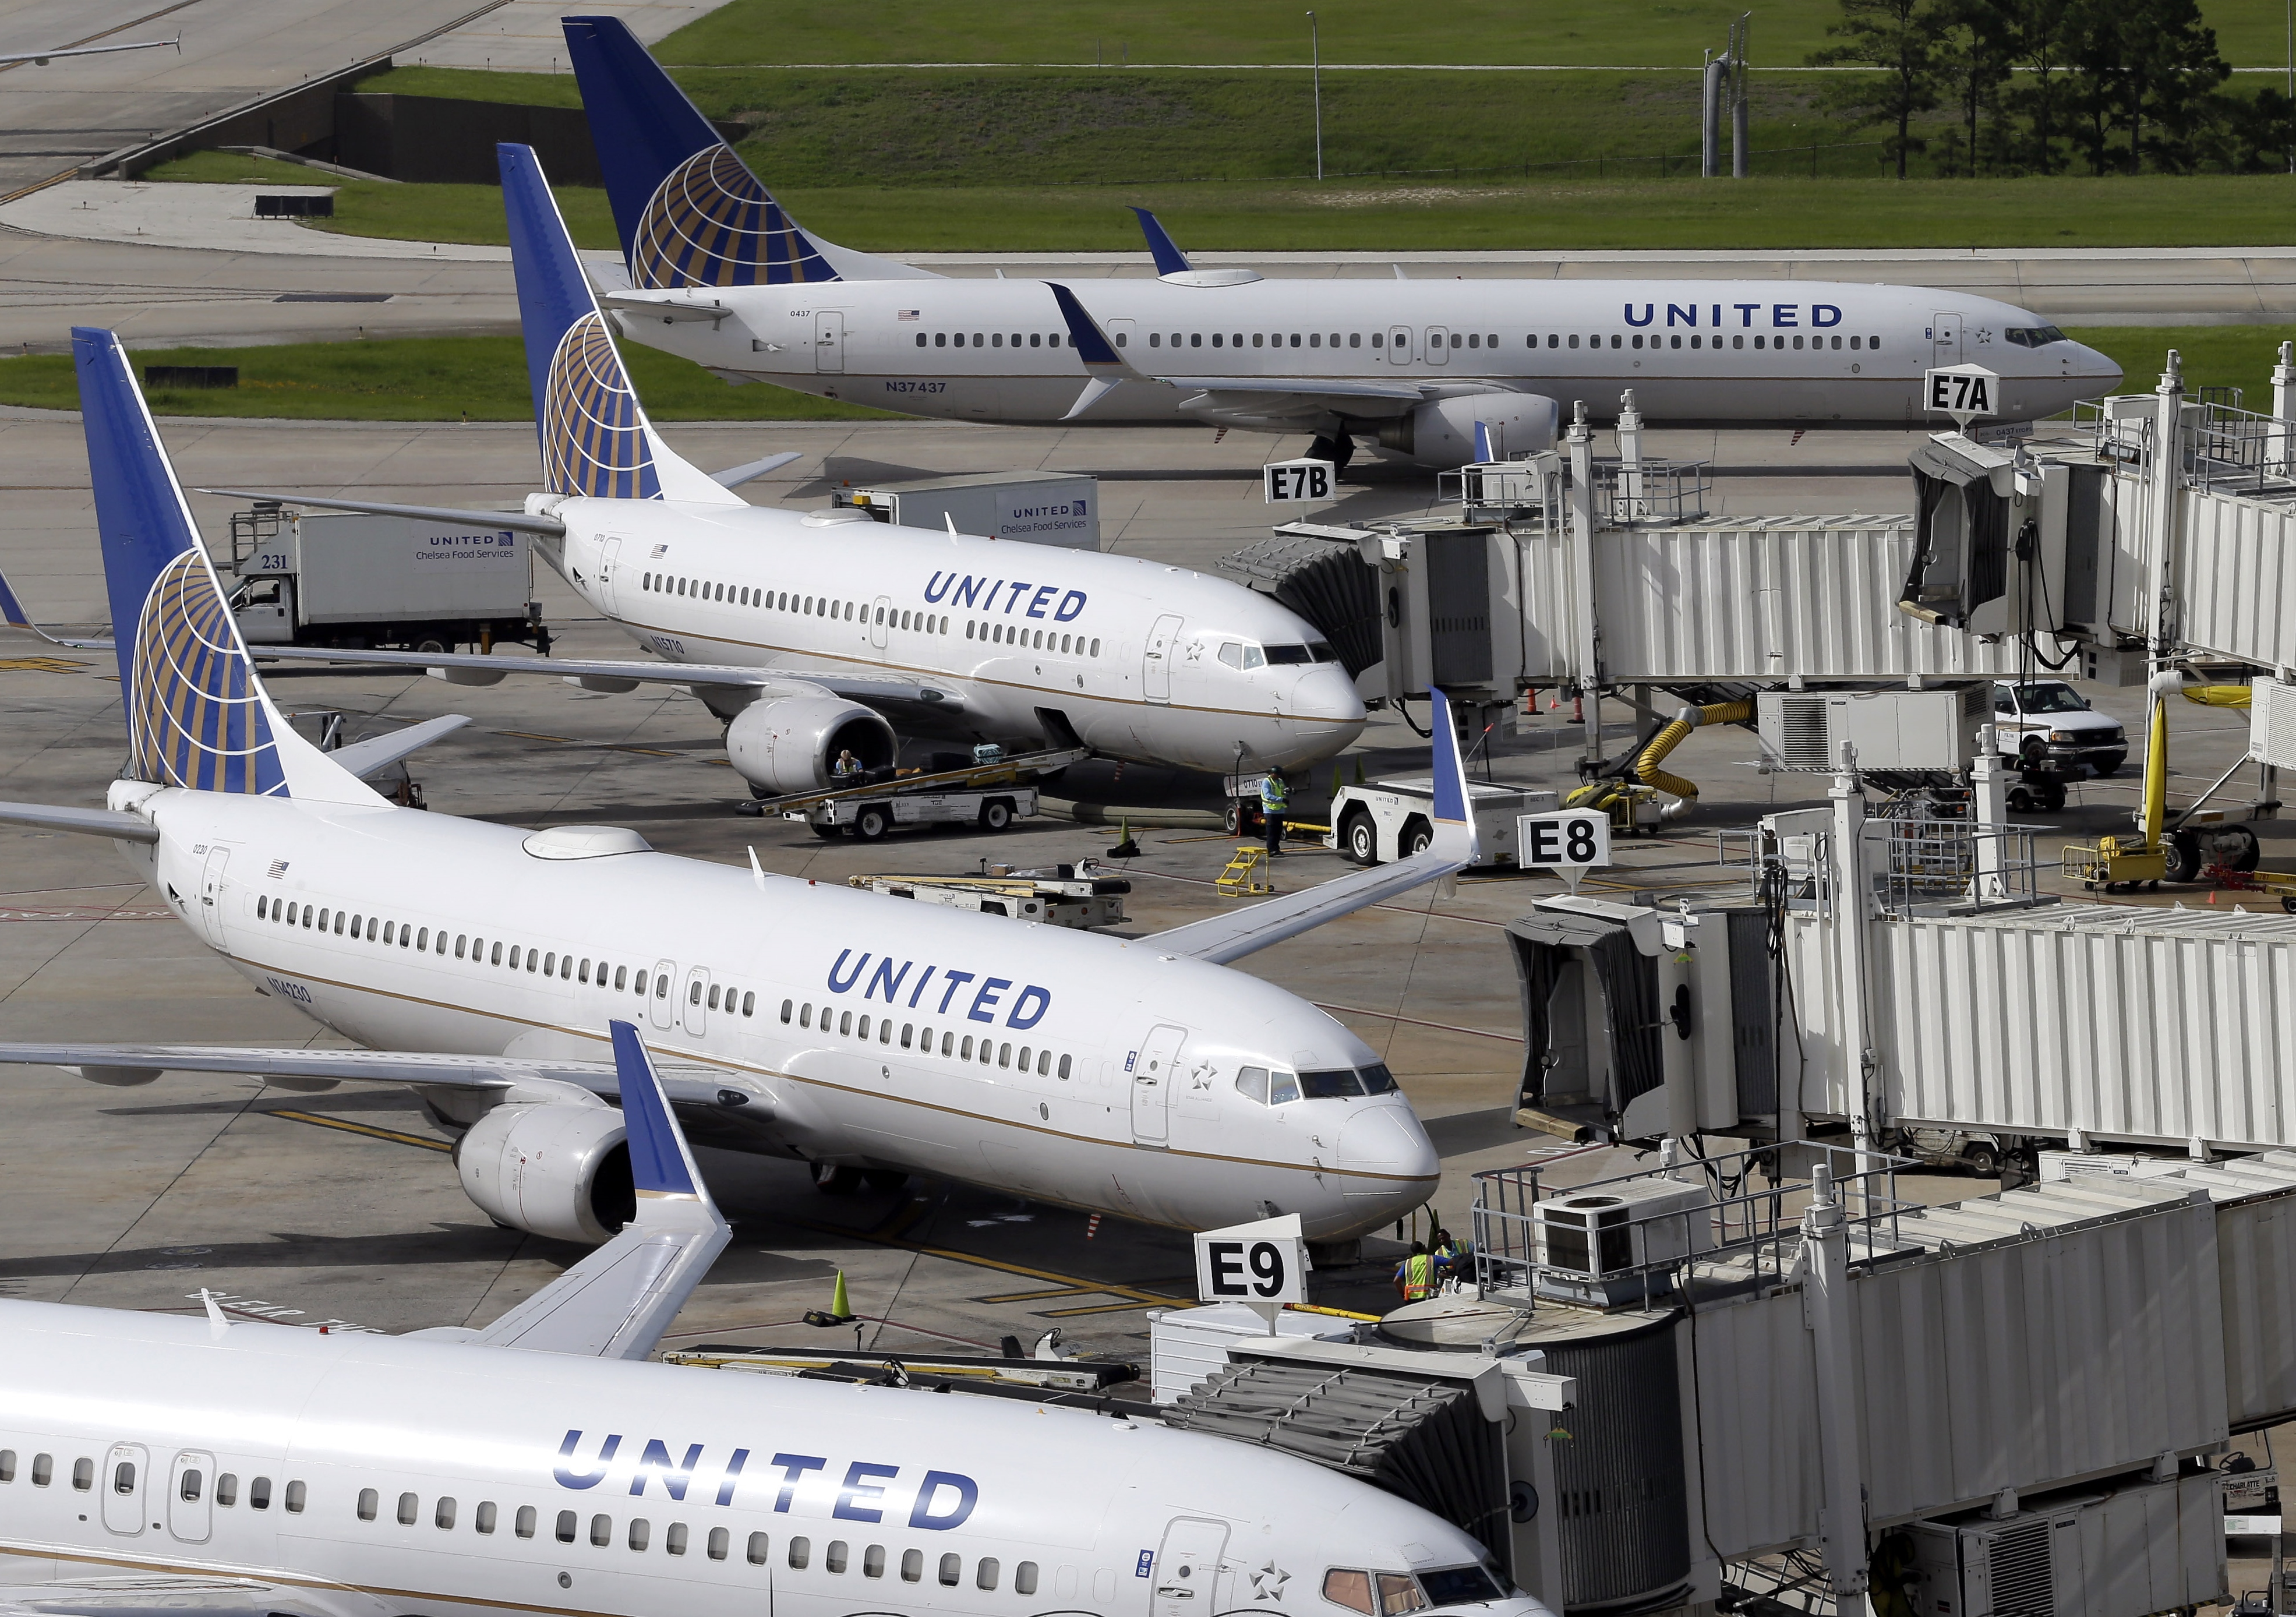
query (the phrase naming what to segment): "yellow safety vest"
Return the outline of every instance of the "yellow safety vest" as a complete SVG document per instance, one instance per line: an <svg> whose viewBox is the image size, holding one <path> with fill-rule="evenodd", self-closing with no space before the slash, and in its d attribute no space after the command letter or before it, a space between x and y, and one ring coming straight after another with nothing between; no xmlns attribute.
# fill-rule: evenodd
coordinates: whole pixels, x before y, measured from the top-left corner
<svg viewBox="0 0 2296 1617"><path fill-rule="evenodd" d="M1405 1266L1404 1294L1406 1302L1424 1300L1432 1290L1432 1260L1428 1254L1421 1253L1409 1256Z"/></svg>

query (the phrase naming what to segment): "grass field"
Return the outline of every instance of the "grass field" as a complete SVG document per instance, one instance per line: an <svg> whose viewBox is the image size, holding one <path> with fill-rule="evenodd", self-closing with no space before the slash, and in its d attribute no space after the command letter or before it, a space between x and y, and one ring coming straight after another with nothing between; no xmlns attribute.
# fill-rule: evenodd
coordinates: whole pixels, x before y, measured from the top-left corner
<svg viewBox="0 0 2296 1617"><path fill-rule="evenodd" d="M1030 5L992 8L943 0L906 0L865 9L779 0L733 0L663 41L660 59L676 63L960 62L1115 63L1121 55L1140 63L1307 62L1309 50L1308 21L1298 9L1272 12L1213 0L1173 0L1124 16L1083 0L1038 0ZM1532 10L1497 0L1466 0L1406 17L1377 0L1324 0L1316 6L1324 61L1334 63L1529 63L1578 65L1697 65L1702 46L1722 50L1730 21L1746 8L1734 0L1659 0L1642 5L1557 0ZM1834 0L1772 0L1754 16L1751 45L1756 63L1798 64L1826 43L1824 27L1841 15ZM2210 0L2202 9L2234 65L2272 66L2284 61L2284 12L2251 0Z"/></svg>
<svg viewBox="0 0 2296 1617"><path fill-rule="evenodd" d="M2140 177L1963 181L1624 180L1596 182L1244 183L1150 186L775 189L805 226L837 243L873 251L1142 250L1128 203L1154 208L1185 249L1210 250L1456 250L2273 245L2296 243L2296 176ZM345 184L339 189L334 230L398 239L506 243L498 190L485 186ZM207 152L152 171L153 178L310 183L314 171ZM603 191L567 186L557 193L578 245L607 250L618 245Z"/></svg>
<svg viewBox="0 0 2296 1617"><path fill-rule="evenodd" d="M382 421L531 421L533 415L522 343L515 337L463 337L135 351L137 369L148 365L238 365L242 378L236 390L155 390L148 398L155 415ZM626 365L651 415L659 421L852 420L883 418L882 413L763 385L730 386L685 360L634 344L624 346ZM0 404L76 410L79 398L69 355L0 357Z"/></svg>
<svg viewBox="0 0 2296 1617"><path fill-rule="evenodd" d="M242 383L234 390L161 390L148 396L155 415L386 421L522 421L533 418L521 345L514 337L468 337L135 351L136 365L238 365ZM2116 358L2126 373L2125 391L2150 389L2170 347L2180 349L2188 386L2240 386L2249 409L2269 408L2269 375L2278 341L2296 336L2296 328L2216 326L2194 328L2087 328L2071 334ZM620 345L634 382L652 415L662 421L888 420L887 414L765 385L730 386L689 363L633 342ZM79 403L70 356L0 357L0 405L74 410Z"/></svg>

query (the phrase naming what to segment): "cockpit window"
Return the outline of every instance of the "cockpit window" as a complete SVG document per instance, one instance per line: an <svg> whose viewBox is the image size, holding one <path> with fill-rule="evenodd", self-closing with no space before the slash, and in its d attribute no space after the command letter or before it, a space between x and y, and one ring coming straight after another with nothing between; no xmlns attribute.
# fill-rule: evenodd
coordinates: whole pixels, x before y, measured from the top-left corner
<svg viewBox="0 0 2296 1617"><path fill-rule="evenodd" d="M1356 1072L1350 1070L1336 1070L1305 1071L1300 1074L1301 1091L1307 1098L1339 1098L1362 1096L1364 1090Z"/></svg>
<svg viewBox="0 0 2296 1617"><path fill-rule="evenodd" d="M1346 1609L1360 1613L1365 1617L1373 1617L1374 1610L1369 1573L1362 1571L1349 1569L1333 1569L1327 1572L1324 1583L1323 1593L1325 1599Z"/></svg>
<svg viewBox="0 0 2296 1617"><path fill-rule="evenodd" d="M1267 663L1279 666L1308 663L1315 660L1309 648L1303 644L1271 644L1265 649Z"/></svg>
<svg viewBox="0 0 2296 1617"><path fill-rule="evenodd" d="M1227 642L1219 646L1218 655L1220 661L1232 669L1241 669L1242 665L1242 655L1243 648L1240 643Z"/></svg>
<svg viewBox="0 0 2296 1617"><path fill-rule="evenodd" d="M1257 1067L1243 1067L1239 1070L1235 1081L1235 1088L1244 1097L1264 1104L1268 1103L1269 1076L1267 1069Z"/></svg>
<svg viewBox="0 0 2296 1617"><path fill-rule="evenodd" d="M1419 1572L1419 1579L1428 1601L1438 1607L1505 1598L1505 1592L1487 1567L1472 1565Z"/></svg>
<svg viewBox="0 0 2296 1617"><path fill-rule="evenodd" d="M1428 1604L1414 1579L1407 1573L1379 1572L1376 1577L1381 1617L1400 1617Z"/></svg>
<svg viewBox="0 0 2296 1617"><path fill-rule="evenodd" d="M1269 1104L1281 1104L1299 1099L1300 1093L1298 1080L1293 1073L1278 1070L1270 1071Z"/></svg>
<svg viewBox="0 0 2296 1617"><path fill-rule="evenodd" d="M1254 669L1263 667L1268 660L1259 645L1247 643L1242 646L1242 668L1247 670Z"/></svg>
<svg viewBox="0 0 2296 1617"><path fill-rule="evenodd" d="M1375 1063L1359 1071L1359 1076L1366 1093L1372 1095L1382 1095L1395 1092L1398 1087L1389 1069L1382 1063Z"/></svg>
<svg viewBox="0 0 2296 1617"><path fill-rule="evenodd" d="M1310 644L1309 650L1315 662L1335 662L1339 661L1339 655L1332 647L1326 643L1316 642Z"/></svg>
<svg viewBox="0 0 2296 1617"><path fill-rule="evenodd" d="M2013 345L2037 349L2056 342L2070 341L2064 332L2052 325L2031 328L2006 328L2004 334L2007 341Z"/></svg>

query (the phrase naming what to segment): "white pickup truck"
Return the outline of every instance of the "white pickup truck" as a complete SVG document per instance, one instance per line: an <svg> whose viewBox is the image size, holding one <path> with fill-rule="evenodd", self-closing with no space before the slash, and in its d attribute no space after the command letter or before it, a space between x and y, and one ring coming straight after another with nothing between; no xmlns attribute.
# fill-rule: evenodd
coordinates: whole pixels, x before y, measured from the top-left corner
<svg viewBox="0 0 2296 1617"><path fill-rule="evenodd" d="M1342 786L1332 802L1325 845L1367 866L1415 854L1427 847L1433 835L1431 776ZM1478 866L1516 863L1516 822L1519 816L1553 811L1558 808L1557 794L1553 791L1470 784L1469 795L1479 841Z"/></svg>
<svg viewBox="0 0 2296 1617"><path fill-rule="evenodd" d="M2081 765L2093 769L2098 776L2111 776L2124 764L2129 747L2122 726L2109 716L2096 712L2073 687L2063 681L2039 681L2025 684L2005 680L1995 682L1993 723L1998 751L2005 762L2030 768L2053 764L2072 779L2081 778Z"/></svg>

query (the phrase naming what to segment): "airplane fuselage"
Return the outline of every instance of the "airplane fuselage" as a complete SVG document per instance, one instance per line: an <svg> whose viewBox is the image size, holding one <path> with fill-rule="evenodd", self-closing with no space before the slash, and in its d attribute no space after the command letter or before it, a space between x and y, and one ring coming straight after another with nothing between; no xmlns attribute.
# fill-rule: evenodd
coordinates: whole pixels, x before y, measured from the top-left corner
<svg viewBox="0 0 2296 1617"><path fill-rule="evenodd" d="M1566 418L1579 399L1597 421L1611 418L1628 388L1645 419L1662 425L1915 426L1938 420L1923 411L1921 383L1926 369L1972 361L2003 376L2002 420L2044 418L2110 390L2121 373L2100 353L2054 334L2041 317L1995 300L1935 289L1790 281L1261 280L1218 287L1119 278L1068 283L1133 369L1153 375L1411 382L1442 392L1519 391L1554 398ZM732 375L916 415L1018 423L1061 421L1086 380L1051 294L1041 282L946 278L711 288L658 296L727 311L724 320L673 319L627 308L613 316L624 334ZM1122 382L1080 417L1087 423L1185 424L1208 418L1205 390ZM1361 430L1382 412L1367 401Z"/></svg>
<svg viewBox="0 0 2296 1617"><path fill-rule="evenodd" d="M1175 1227L1203 1228L1296 1211L1314 1239L1342 1240L1390 1222L1433 1191L1439 1166L1423 1128L1373 1052L1324 1012L1261 980L1131 940L994 919L648 851L591 855L512 827L396 808L193 792L119 782L111 806L147 815L162 833L156 846L121 845L204 941L258 988L356 1042L381 1050L607 1060L610 1017L636 1022L659 1058L723 1075L714 1105L683 1097L679 1113L697 1142L821 1163L915 1171ZM442 1087L423 1091L443 1122L470 1124L495 1097ZM1272 1104L1294 1073L1300 1097Z"/></svg>

